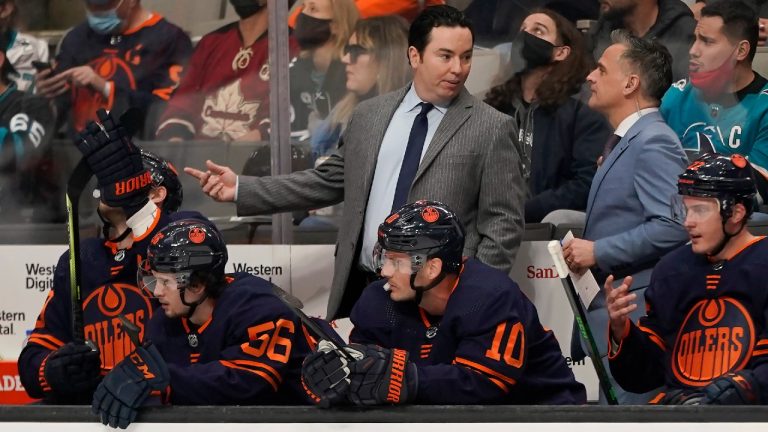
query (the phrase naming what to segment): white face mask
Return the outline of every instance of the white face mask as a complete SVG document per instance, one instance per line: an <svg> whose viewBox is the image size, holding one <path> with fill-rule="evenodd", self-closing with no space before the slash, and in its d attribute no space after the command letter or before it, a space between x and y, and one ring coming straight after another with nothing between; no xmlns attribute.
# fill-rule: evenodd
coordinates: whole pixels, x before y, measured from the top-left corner
<svg viewBox="0 0 768 432"><path fill-rule="evenodd" d="M86 9L87 19L90 27L97 33L105 35L114 34L116 30L119 30L123 23L123 21L117 14L117 10L122 4L124 0L121 0L114 8L106 11L98 12L92 12Z"/></svg>

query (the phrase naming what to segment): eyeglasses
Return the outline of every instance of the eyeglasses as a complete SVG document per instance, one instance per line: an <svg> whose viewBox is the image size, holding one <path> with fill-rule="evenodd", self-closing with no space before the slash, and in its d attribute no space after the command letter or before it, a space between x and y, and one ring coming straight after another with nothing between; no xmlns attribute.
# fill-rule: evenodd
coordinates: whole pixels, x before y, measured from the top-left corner
<svg viewBox="0 0 768 432"><path fill-rule="evenodd" d="M350 55L350 64L355 64L357 61L359 56L364 54L368 54L369 50L358 44L348 44L344 46L343 51L344 55Z"/></svg>

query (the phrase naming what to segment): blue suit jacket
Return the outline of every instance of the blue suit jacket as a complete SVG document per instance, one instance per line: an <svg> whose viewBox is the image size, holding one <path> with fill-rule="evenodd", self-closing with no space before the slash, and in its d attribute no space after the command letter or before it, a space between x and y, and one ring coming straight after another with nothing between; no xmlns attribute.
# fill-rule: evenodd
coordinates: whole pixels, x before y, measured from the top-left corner
<svg viewBox="0 0 768 432"><path fill-rule="evenodd" d="M657 111L644 115L631 127L598 169L592 183L588 199L584 238L593 241L597 268L592 268L602 285L602 275L614 274L617 278L615 286L619 285L623 276L632 275L634 280L631 290L638 292L637 307L632 318L636 319L645 313L643 290L648 286L653 266L663 255L688 241L687 233L681 225L671 219L671 197L677 193L677 177L686 168L687 160L678 137ZM606 355L608 350L608 315L605 309L605 300L602 290L589 307L588 320L601 355Z"/></svg>

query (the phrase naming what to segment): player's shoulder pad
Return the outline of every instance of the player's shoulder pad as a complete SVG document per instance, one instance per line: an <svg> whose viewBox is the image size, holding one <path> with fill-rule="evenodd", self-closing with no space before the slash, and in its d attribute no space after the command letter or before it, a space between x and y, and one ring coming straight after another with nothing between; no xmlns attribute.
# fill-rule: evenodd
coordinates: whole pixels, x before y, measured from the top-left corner
<svg viewBox="0 0 768 432"><path fill-rule="evenodd" d="M277 316L292 316L293 314L289 307L275 295L270 282L257 276L242 272L225 275L230 280L223 289L217 301L217 307L221 306L230 311L244 311L249 314Z"/></svg>
<svg viewBox="0 0 768 432"><path fill-rule="evenodd" d="M194 219L202 221L207 223L211 223L209 219L197 211L187 210L181 210L169 214L169 221L176 221L184 219Z"/></svg>
<svg viewBox="0 0 768 432"><path fill-rule="evenodd" d="M504 272L481 263L475 259L468 259L464 265L464 270L460 278L459 285L452 295L451 307L455 307L455 314L466 317L475 316L481 320L487 320L490 312L504 314L512 311L521 305L524 297L517 283Z"/></svg>

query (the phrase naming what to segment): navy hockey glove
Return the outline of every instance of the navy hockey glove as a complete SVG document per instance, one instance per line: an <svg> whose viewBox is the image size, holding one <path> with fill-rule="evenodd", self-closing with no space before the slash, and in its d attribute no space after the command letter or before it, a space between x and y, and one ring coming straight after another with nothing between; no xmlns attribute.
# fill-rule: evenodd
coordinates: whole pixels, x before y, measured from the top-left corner
<svg viewBox="0 0 768 432"><path fill-rule="evenodd" d="M168 367L155 346L150 344L138 348L118 364L112 370L103 380L94 393L92 408L93 412L100 416L101 422L114 428L119 427L124 429L135 420L138 410L153 391L165 392L169 386L170 378Z"/></svg>
<svg viewBox="0 0 768 432"><path fill-rule="evenodd" d="M311 399L322 408L326 408L346 402L350 381L349 377L350 373L349 361L333 343L322 339L318 345L318 350L305 358L302 367L302 385Z"/></svg>
<svg viewBox="0 0 768 432"><path fill-rule="evenodd" d="M356 405L362 406L388 404L403 404L415 399L418 386L418 375L416 365L408 361L408 352L401 349L389 349L373 345L350 344L345 350L360 359L351 364L349 399Z"/></svg>
<svg viewBox="0 0 768 432"><path fill-rule="evenodd" d="M704 388L704 398L701 403L703 404L722 405L751 405L760 403L760 394L758 384L750 370L741 370L741 371L727 374L716 379Z"/></svg>
<svg viewBox="0 0 768 432"><path fill-rule="evenodd" d="M687 389L669 389L664 396L658 403L660 405L698 405L702 403L703 394L699 391Z"/></svg>
<svg viewBox="0 0 768 432"><path fill-rule="evenodd" d="M91 399L94 391L101 380L101 364L99 351L91 344L69 342L49 355L43 368L43 378L50 388L51 397L56 403L77 404L87 404Z"/></svg>
<svg viewBox="0 0 768 432"><path fill-rule="evenodd" d="M90 122L80 134L77 143L78 148L85 158L92 172L97 178L102 201L110 206L125 209L128 217L132 215L148 202L148 192L152 184L150 172L144 168L140 152L125 129L104 110L100 109L97 113L100 123Z"/></svg>

